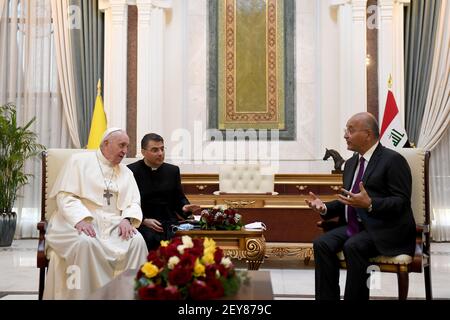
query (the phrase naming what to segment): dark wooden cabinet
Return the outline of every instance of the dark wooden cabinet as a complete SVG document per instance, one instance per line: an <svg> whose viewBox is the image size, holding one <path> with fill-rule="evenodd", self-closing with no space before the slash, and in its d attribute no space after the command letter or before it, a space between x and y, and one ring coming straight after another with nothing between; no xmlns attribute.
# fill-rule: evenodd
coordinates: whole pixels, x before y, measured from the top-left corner
<svg viewBox="0 0 450 320"><path fill-rule="evenodd" d="M203 207L212 207L216 205L226 205L236 207L242 215L245 223L260 221L266 223L267 229L264 234L267 242L281 242L310 243L322 232L316 224L320 219L319 214L312 211L306 204L304 200L308 197L309 192L313 192L325 201L334 200L340 188L342 177L338 174L283 174L275 175L275 182L274 191L278 192L278 195L233 194L226 194L214 195L213 192L219 190L219 179L218 174L182 174L182 184L186 195L191 203L199 204Z"/></svg>

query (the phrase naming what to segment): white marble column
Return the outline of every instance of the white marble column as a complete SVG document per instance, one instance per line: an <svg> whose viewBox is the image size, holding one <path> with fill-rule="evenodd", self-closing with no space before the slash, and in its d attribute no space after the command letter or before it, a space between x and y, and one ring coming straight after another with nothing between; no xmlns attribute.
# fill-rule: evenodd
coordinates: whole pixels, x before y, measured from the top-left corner
<svg viewBox="0 0 450 320"><path fill-rule="evenodd" d="M409 0L379 0L378 13L379 11L378 50L378 61L379 103L379 121L381 125L385 107L388 87L388 78L392 74L393 84L392 90L397 103L402 120L404 123L404 44L403 17L403 6L411 1Z"/></svg>
<svg viewBox="0 0 450 320"><path fill-rule="evenodd" d="M102 0L99 5L100 9L105 12L105 40L104 83L104 90L103 92L104 106L107 117L107 123L108 127L120 127L126 129L126 124L127 108L126 104L127 92L127 42L128 20L128 0Z"/></svg>
<svg viewBox="0 0 450 320"><path fill-rule="evenodd" d="M163 128L164 87L164 38L165 16L165 9L171 8L172 0L137 0L136 3L138 7L138 73L137 104L137 140L139 142L143 135L151 131L162 134Z"/></svg>
<svg viewBox="0 0 450 320"><path fill-rule="evenodd" d="M339 42L340 40L339 51L339 95L340 123L342 128L344 128L349 117L355 113L367 110L367 93L366 40L366 12L367 0L331 0L331 6L338 6ZM340 151L345 153L347 148L345 141L341 139Z"/></svg>
<svg viewBox="0 0 450 320"><path fill-rule="evenodd" d="M148 127L152 117L150 104L152 95L151 78L152 78L151 57L151 28L152 0L137 0L136 4L138 9L138 28L137 71L137 137L137 154L139 154L139 143L143 136L149 131Z"/></svg>

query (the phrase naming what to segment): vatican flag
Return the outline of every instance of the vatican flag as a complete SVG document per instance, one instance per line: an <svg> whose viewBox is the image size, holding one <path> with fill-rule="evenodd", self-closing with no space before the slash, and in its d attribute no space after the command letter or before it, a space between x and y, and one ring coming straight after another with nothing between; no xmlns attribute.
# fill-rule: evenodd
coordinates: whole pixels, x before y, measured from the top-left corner
<svg viewBox="0 0 450 320"><path fill-rule="evenodd" d="M101 80L99 79L97 87L97 95L93 115L90 130L87 147L87 149L98 149L103 135L107 127L106 115L104 111L102 99L101 94Z"/></svg>

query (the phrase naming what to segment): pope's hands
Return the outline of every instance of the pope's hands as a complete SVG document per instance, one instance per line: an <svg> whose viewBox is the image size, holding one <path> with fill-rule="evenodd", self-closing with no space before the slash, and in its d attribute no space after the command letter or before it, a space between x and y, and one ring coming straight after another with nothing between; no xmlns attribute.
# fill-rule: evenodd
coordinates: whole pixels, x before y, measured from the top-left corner
<svg viewBox="0 0 450 320"><path fill-rule="evenodd" d="M161 223L158 220L154 219L144 219L143 224L147 227L155 231L160 233L164 232L164 228L163 230Z"/></svg>
<svg viewBox="0 0 450 320"><path fill-rule="evenodd" d="M313 210L322 214L326 212L326 207L324 203L312 192L309 192L310 198L311 199L305 199L306 204Z"/></svg>
<svg viewBox="0 0 450 320"><path fill-rule="evenodd" d="M82 220L76 224L75 227L78 230L79 234L84 233L88 236L92 237L96 237L96 234L94 229L91 223L84 220Z"/></svg>
<svg viewBox="0 0 450 320"><path fill-rule="evenodd" d="M346 205L349 205L355 208L367 208L371 205L372 201L367 192L362 182L361 181L359 185L360 189L360 193L353 193L342 188L341 187L341 191L346 194L345 195L339 194L338 197L338 201Z"/></svg>
<svg viewBox="0 0 450 320"><path fill-rule="evenodd" d="M122 239L127 240L131 238L135 235L137 231L136 228L133 227L131 223L128 219L123 219L119 224L118 229L119 227L119 236L123 237L122 238Z"/></svg>

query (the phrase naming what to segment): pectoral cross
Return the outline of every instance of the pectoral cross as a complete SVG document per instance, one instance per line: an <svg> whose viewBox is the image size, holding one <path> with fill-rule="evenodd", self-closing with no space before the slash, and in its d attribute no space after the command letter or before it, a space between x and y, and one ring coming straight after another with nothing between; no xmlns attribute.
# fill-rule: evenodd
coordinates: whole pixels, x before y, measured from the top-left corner
<svg viewBox="0 0 450 320"><path fill-rule="evenodd" d="M110 203L110 199L113 195L114 194L110 193L108 189L106 189L104 194L103 197L107 199L107 204L109 207Z"/></svg>

